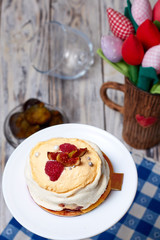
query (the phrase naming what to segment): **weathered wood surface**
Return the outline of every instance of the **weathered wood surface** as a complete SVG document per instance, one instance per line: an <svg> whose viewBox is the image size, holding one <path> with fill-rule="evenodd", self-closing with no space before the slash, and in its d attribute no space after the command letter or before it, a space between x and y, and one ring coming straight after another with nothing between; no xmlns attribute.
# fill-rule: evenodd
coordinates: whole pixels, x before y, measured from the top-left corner
<svg viewBox="0 0 160 240"><path fill-rule="evenodd" d="M107 34L109 31L106 14L106 8L111 7L123 13L123 9L126 4L125 0L69 0L11 0L4 0L0 2L0 11L1 15L0 22L0 105L1 112L0 125L0 151L1 155L0 162L0 233L8 222L11 216L3 200L1 184L2 175L5 164L8 158L14 149L6 142L3 132L3 125L5 117L12 108L22 103L27 99L31 97L36 97L45 102L47 102L59 107L63 108L71 122L89 124L106 130L111 133L124 142L122 138L123 116L119 113L105 106L102 101L99 93L102 83L107 81L124 82L124 77L107 64L102 61L96 54L96 50L100 45L100 38L102 34ZM29 49L33 33L45 22L50 20L56 20L81 30L90 38L94 45L95 57L95 63L87 74L80 79L72 81L66 81L42 75L34 70L30 64L29 53ZM124 143L128 149L136 154L150 157L156 161L160 161L160 145L146 151L142 150L135 150ZM109 93L111 98L123 106L123 94L119 92L111 91ZM152 6L157 0L151 0Z"/></svg>

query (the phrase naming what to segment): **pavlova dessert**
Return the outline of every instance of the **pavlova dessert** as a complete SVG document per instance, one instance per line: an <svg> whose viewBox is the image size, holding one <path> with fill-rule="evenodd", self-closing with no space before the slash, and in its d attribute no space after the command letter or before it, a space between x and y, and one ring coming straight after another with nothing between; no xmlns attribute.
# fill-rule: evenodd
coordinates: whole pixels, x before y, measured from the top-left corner
<svg viewBox="0 0 160 240"><path fill-rule="evenodd" d="M35 202L44 209L56 215L71 216L79 215L90 211L103 202L111 190L115 188L121 190L123 174L117 174L113 173L113 169L110 161L107 157L96 144L84 140L73 138L55 138L38 143L31 151L25 169L25 175L27 184L30 194Z"/></svg>

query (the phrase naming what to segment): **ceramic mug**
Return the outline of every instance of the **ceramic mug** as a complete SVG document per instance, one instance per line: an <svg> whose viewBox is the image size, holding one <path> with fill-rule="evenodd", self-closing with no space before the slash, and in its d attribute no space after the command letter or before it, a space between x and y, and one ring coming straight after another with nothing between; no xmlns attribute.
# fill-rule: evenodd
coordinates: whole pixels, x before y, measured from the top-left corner
<svg viewBox="0 0 160 240"><path fill-rule="evenodd" d="M120 112L123 116L123 129L122 136L126 143L133 147L137 149L146 149L150 148L154 146L160 142L160 94L151 94L140 89L133 85L128 78L125 78L125 84L114 82L107 82L102 85L100 90L100 94L103 101L107 106L111 108ZM124 92L124 106L121 106L111 100L108 95L107 90L112 89L118 90Z"/></svg>

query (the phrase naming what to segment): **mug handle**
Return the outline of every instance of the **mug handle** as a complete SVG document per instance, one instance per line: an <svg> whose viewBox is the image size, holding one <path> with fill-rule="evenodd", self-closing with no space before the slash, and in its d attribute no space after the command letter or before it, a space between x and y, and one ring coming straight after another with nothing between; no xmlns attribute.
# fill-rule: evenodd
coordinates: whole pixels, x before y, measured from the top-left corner
<svg viewBox="0 0 160 240"><path fill-rule="evenodd" d="M100 95L104 103L109 107L117 111L119 111L122 115L124 112L124 107L119 105L120 104L117 104L110 99L107 94L107 90L110 89L115 89L120 91L125 92L125 85L120 83L114 82L106 82L101 86L100 91Z"/></svg>

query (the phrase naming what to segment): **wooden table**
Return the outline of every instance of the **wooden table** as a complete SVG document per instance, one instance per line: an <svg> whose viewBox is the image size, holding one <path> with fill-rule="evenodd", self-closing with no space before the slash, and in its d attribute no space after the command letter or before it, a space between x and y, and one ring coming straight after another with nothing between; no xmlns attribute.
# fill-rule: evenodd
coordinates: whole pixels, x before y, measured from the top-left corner
<svg viewBox="0 0 160 240"><path fill-rule="evenodd" d="M0 60L0 107L1 111L0 126L1 131L0 138L0 150L1 154L0 165L0 233L11 218L11 215L4 202L2 194L1 181L3 170L8 159L14 149L7 142L3 133L3 126L4 120L9 111L16 106L22 103L29 98L33 97L62 108L66 113L71 123L78 123L89 124L106 130L115 136L123 142L129 150L136 154L150 157L156 161L160 161L160 145L146 151L133 149L123 141L122 136L123 117L120 113L113 110L104 105L100 97L100 88L103 82L110 81L124 82L124 76L119 73L106 63L96 54L96 50L100 47L100 39L103 34L107 34L109 30L106 13L106 8L111 7L122 13L126 4L126 0L44 0L0 0L0 6L1 14L0 27L1 31L0 35L1 39ZM93 43L95 55L95 62L87 74L80 79L67 81L43 75L35 71L30 64L29 53L29 49L33 33L46 22L51 20L55 20L81 30L88 36ZM123 105L123 94L117 91L110 91L110 97L115 101ZM150 4L154 5L157 0L152 0Z"/></svg>

